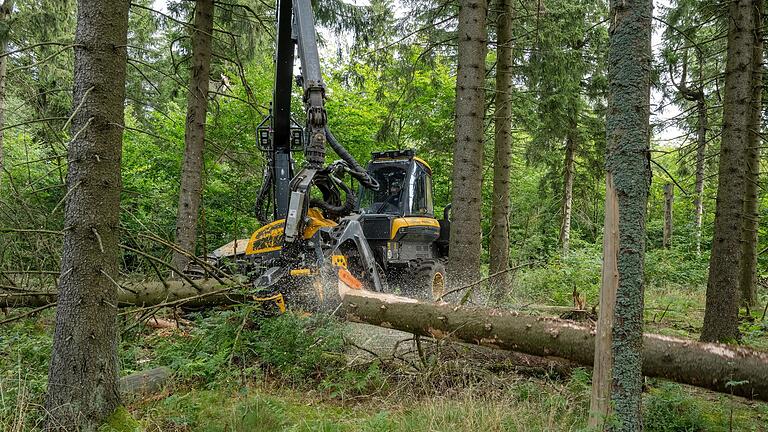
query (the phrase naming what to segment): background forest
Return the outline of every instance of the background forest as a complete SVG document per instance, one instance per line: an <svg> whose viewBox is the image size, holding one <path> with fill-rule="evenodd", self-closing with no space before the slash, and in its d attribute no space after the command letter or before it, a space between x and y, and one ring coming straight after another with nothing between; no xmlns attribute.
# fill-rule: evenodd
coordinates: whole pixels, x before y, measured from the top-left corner
<svg viewBox="0 0 768 432"><path fill-rule="evenodd" d="M600 289L604 217L607 91L608 3L600 0L498 0L489 6L482 197L483 277L490 275L493 193L498 47L504 45L512 49L510 111L512 146L508 224L508 279L501 292L494 286L478 286L471 302L518 307L596 306ZM185 392L138 406L157 430L236 430L317 430L446 430L453 427L517 430L572 430L584 427L590 377L583 369L564 377L509 378L518 411L504 414L503 402L484 407L482 395L458 391L443 374L439 384L406 374L430 398L450 387L458 398L419 403L415 413L391 406L377 414L369 406L349 408L349 398L361 397L361 405L403 390L384 365L375 362L337 374L343 363L323 359L345 344L338 328L291 315L241 336L246 308L192 317L197 327L183 338L164 338L130 326L122 335L120 356L124 373L148 365L176 365ZM668 0L654 3L650 166L653 173L647 209L645 271L646 328L662 334L697 338L702 325L713 228L722 119L728 5L716 0ZM316 1L330 129L359 161L367 161L374 150L413 149L433 167L436 214L451 202L456 88L458 2L451 0L371 0L355 4L340 0ZM0 224L0 289L55 286L59 273L61 238L50 234L64 230L68 144L71 140L75 2L63 0L5 0L0 9ZM120 274L127 279L151 278L166 271L155 262L172 260L185 138L192 44L188 31L194 16L195 1L133 0L130 6L120 222ZM274 78L275 5L271 0L215 1L202 178L203 190L196 245L199 257L235 238L247 238L259 225L254 208L266 163L256 144L256 128L269 112ZM52 314L37 321L20 321L0 329L0 429L23 430L35 427L34 413L45 384ZM646 403L646 430L765 430L766 407L707 395L668 383L655 383ZM768 272L765 176L756 177L757 292L744 302L741 343L767 350ZM511 38L499 42L496 22L502 7L511 12ZM265 378L256 390L242 383L244 375ZM515 423L514 416L527 416L535 426ZM268 383L267 375L289 383L284 387ZM248 422L250 413L258 413L260 429ZM326 404L308 411L306 398ZM478 377L460 375L469 389ZM296 119L305 116L299 103L293 103ZM756 160L764 173L762 144ZM233 406L216 407L229 397ZM308 384L314 393L302 394Z"/></svg>
<svg viewBox="0 0 768 432"><path fill-rule="evenodd" d="M513 150L509 222L510 266L519 268L509 293L532 293L559 304L570 303L570 294L558 296L572 281L594 302L599 283L604 193L606 4L566 1L515 5L512 110ZM367 7L354 7L341 2L323 2L318 9L327 78L329 122L334 132L361 162L369 159L371 151L412 148L434 167L437 211L450 202L455 74L455 4L373 2ZM651 285L656 279L688 287L700 286L705 280L714 209L725 28L716 3L657 7L654 90L653 179L648 214L648 275ZM6 21L8 47L4 118L2 211L0 227L18 229L62 229L66 143L71 139L65 126L71 109L71 51L74 5L64 2L24 2ZM124 140L122 216L125 244L160 255L171 252L136 235L145 230L173 240L183 147L190 48L184 25L194 4L137 2L131 9L126 127ZM273 10L256 1L254 5L217 5L206 138L203 203L198 245L200 255L236 238L247 237L258 225L252 208L260 186L264 160L255 145L255 128L269 111L273 80ZM4 270L19 270L18 262L34 263L37 270L54 268L60 251L55 241L21 233L3 235L1 264ZM703 216L700 229L696 222L697 110L680 86L696 89L702 79L708 123L703 168ZM492 184L495 55L489 51L484 184ZM673 184L672 232L668 247L664 248L664 185ZM565 194L572 199L568 254L561 243ZM128 251L123 256L124 272L145 272L148 263ZM484 240L490 233L491 187L483 188ZM296 118L304 115L296 103ZM702 232L699 254L697 231Z"/></svg>

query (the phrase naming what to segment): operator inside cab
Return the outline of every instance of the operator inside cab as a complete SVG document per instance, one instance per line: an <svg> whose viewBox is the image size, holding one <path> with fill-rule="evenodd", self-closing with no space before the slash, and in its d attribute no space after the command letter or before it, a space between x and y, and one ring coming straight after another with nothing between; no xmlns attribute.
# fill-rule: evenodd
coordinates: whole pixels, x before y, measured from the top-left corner
<svg viewBox="0 0 768 432"><path fill-rule="evenodd" d="M373 191L369 189L364 189L361 207L365 213L376 214L391 214L402 215L403 211L402 205L404 184L407 173L405 167L397 166L388 166L384 167L380 167L372 172L373 176L381 185L378 191Z"/></svg>
<svg viewBox="0 0 768 432"><path fill-rule="evenodd" d="M380 186L379 190L375 191L365 188L361 188L359 208L365 214L385 214L403 216L433 217L431 173L424 163L410 158L395 159L387 158L380 158L373 161L368 167L368 172L376 179Z"/></svg>

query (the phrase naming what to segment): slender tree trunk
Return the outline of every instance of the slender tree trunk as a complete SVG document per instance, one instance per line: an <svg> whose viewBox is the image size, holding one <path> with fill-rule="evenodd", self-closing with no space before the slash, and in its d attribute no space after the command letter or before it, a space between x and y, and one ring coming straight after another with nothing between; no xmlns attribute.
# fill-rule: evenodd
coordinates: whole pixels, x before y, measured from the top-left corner
<svg viewBox="0 0 768 432"><path fill-rule="evenodd" d="M607 148L606 162L607 176L606 218L605 235L615 239L604 251L603 291L615 290L615 302L605 307L614 309L612 321L601 319L598 323L598 334L611 332L610 354L607 354L607 340L602 343L603 350L595 350L595 363L610 367L610 403L615 422L606 426L613 431L642 431L642 391L643 307L645 235L645 219L650 178L649 147L649 134L652 2L648 0L612 0L611 5L611 19L608 82L608 110L606 118ZM613 299L614 293L601 291L601 299ZM602 393L602 399L608 400L607 394Z"/></svg>
<svg viewBox="0 0 768 432"><path fill-rule="evenodd" d="M482 175L485 95L484 91L486 44L486 22L487 4L485 0L460 0L459 5L458 30L458 60L456 90L455 140L452 179L452 220L450 236L450 249L449 274L452 281L459 284L477 279L480 272L481 243L481 213L482 201L481 197Z"/></svg>
<svg viewBox="0 0 768 432"><path fill-rule="evenodd" d="M742 302L745 306L752 306L757 303L756 276L759 211L758 188L760 164L760 142L762 95L762 70L763 50L762 33L763 1L756 1L753 10L755 15L756 37L753 52L752 79L752 88L747 149L746 154L746 180L744 196L744 218L742 230L743 235L740 283Z"/></svg>
<svg viewBox="0 0 768 432"><path fill-rule="evenodd" d="M511 120L512 64L513 60L512 43L512 26L513 8L510 0L498 0L497 39L496 93L495 98L496 108L494 122L495 126L493 198L489 247L490 263L489 270L492 275L509 269L509 243L510 177L512 149ZM508 272L504 272L491 282L496 300L500 300L510 285L510 276Z"/></svg>
<svg viewBox="0 0 768 432"><path fill-rule="evenodd" d="M4 130L2 129L5 125L5 110L6 88L7 63L8 57L4 56L0 58L0 186L4 175ZM12 13L14 4L14 0L5 0L0 7L0 22L4 29L0 33L0 54L4 54L7 50L8 34L10 17Z"/></svg>
<svg viewBox="0 0 768 432"><path fill-rule="evenodd" d="M65 211L65 231L59 283L59 297L48 382L46 409L48 430L94 430L119 406L117 347L117 287L113 281L118 277L118 234L121 176L120 172L127 56L126 51L129 1L120 0L79 0L75 40L74 83L73 106L78 107L72 119L72 134L74 138L68 149L67 197Z"/></svg>
<svg viewBox="0 0 768 432"><path fill-rule="evenodd" d="M563 256L568 253L570 245L570 239L572 212L573 196L573 188L575 169L575 155L578 145L578 132L576 123L574 119L567 133L564 166L564 186L562 206L562 220L559 240L562 248Z"/></svg>
<svg viewBox="0 0 768 432"><path fill-rule="evenodd" d="M672 214L673 210L674 192L673 183L666 183L664 186L664 215L663 238L663 247L668 249L671 245L671 239L673 227Z"/></svg>
<svg viewBox="0 0 768 432"><path fill-rule="evenodd" d="M697 123L697 147L695 177L695 196L694 200L695 212L695 225L696 252L699 256L701 252L702 225L703 213L704 179L705 171L706 137L706 133L708 126L707 109L705 97L703 91L703 86L697 97L697 112L698 116Z"/></svg>
<svg viewBox="0 0 768 432"><path fill-rule="evenodd" d="M194 28L192 32L192 63L187 100L187 114L185 134L185 149L181 177L176 229L176 242L181 249L194 254L196 241L198 218L202 199L205 129L210 71L214 8L214 0L197 0L194 15ZM176 251L172 260L175 267L182 270L188 265L189 257Z"/></svg>
<svg viewBox="0 0 768 432"><path fill-rule="evenodd" d="M706 306L701 341L725 341L738 339L738 316L740 296L739 287L742 256L742 229L746 180L745 159L749 139L750 117L752 93L752 62L755 43L754 0L738 0L729 3L727 54L723 108L723 124L718 179L718 187L713 240L706 297Z"/></svg>

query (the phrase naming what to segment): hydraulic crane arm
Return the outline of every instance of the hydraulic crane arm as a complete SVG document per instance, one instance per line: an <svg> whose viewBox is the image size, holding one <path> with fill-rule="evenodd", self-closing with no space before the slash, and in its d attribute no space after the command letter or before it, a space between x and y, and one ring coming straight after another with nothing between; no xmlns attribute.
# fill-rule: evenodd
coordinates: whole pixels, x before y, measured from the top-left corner
<svg viewBox="0 0 768 432"><path fill-rule="evenodd" d="M276 72L271 124L272 136L268 151L269 167L257 208L265 209L266 191L270 187L273 196L275 220L285 218L285 241L291 243L297 238L310 203L309 188L314 185L322 191L323 199L311 199L311 205L321 208L334 215L343 216L352 210L355 198L353 192L335 175L347 172L366 187L377 189L378 185L329 131L327 125L327 113L324 106L325 96L325 86L321 72L314 18L310 0L279 0L277 11L278 17ZM303 131L304 141L305 166L294 176L291 151L296 151L290 113L293 66L296 44L303 74L297 80L302 87L306 118L306 124ZM324 168L326 142L344 160ZM342 202L341 190L346 197Z"/></svg>

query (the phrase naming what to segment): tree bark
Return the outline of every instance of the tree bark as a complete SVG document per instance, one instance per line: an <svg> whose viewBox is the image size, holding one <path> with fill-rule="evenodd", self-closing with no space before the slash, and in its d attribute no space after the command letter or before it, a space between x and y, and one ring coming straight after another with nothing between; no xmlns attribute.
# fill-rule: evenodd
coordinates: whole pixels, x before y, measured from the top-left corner
<svg viewBox="0 0 768 432"><path fill-rule="evenodd" d="M207 307L219 305L233 304L238 302L247 301L252 297L230 292L238 286L238 282L234 281L231 285L223 285L214 279L195 280L196 287L183 280L170 280L164 284L160 282L122 283L117 295L116 304L120 306L154 306L171 302L188 307ZM23 307L41 307L55 302L59 299L57 293L35 292L36 293L0 294L0 307L18 308Z"/></svg>
<svg viewBox="0 0 768 432"><path fill-rule="evenodd" d="M485 95L484 91L486 46L486 21L487 5L486 0L460 0L459 5L458 30L458 44L454 157L452 173L452 222L450 232L450 246L449 273L451 282L459 285L477 279L480 272L481 243L482 174Z"/></svg>
<svg viewBox="0 0 768 432"><path fill-rule="evenodd" d="M439 303L429 303L392 295L345 289L342 293L347 319L436 338L453 340L547 357L558 357L574 361L585 366L592 366L595 354L595 329L565 320L522 315L513 311ZM768 401L768 354L744 348L718 344L700 343L673 337L648 334L642 336L642 374L651 377L659 377L724 393ZM728 384L737 381L743 383L732 387Z"/></svg>
<svg viewBox="0 0 768 432"><path fill-rule="evenodd" d="M198 218L202 199L205 129L207 112L208 92L212 51L211 47L212 41L214 6L213 0L197 0L194 15L194 28L192 32L192 62L187 100L187 113L185 133L185 148L182 168L176 228L176 243L183 250L195 255ZM175 251L172 261L175 268L183 270L189 262L188 255Z"/></svg>
<svg viewBox="0 0 768 432"><path fill-rule="evenodd" d="M0 185L2 185L2 179L4 176L4 141L5 111L6 87L7 64L8 56L0 57ZM14 0L5 0L0 7L0 20L5 30L0 36L0 54L4 54L7 50L9 26L10 26L10 18L13 11L14 4Z"/></svg>
<svg viewBox="0 0 768 432"><path fill-rule="evenodd" d="M511 96L513 75L512 28L513 7L510 0L498 0L497 33L497 51L495 109L494 125L495 131L493 185L491 227L489 243L489 253L490 259L489 274L500 274L490 281L496 301L500 300L509 288L511 275L506 271L509 267L509 227L510 195L510 177L512 150L511 124L512 104Z"/></svg>
<svg viewBox="0 0 768 432"><path fill-rule="evenodd" d="M760 143L762 95L763 90L762 79L763 41L762 43L763 1L756 1L753 9L755 22L756 33L755 44L753 51L751 101L749 116L748 140L746 154L746 173L744 197L744 216L742 230L743 237L740 282L742 304L748 307L757 304L756 277L759 211L758 188L760 165Z"/></svg>
<svg viewBox="0 0 768 432"><path fill-rule="evenodd" d="M126 51L129 1L121 0L78 0L75 46L73 106L78 107L72 118L72 140L68 150L67 196L65 210L65 230L59 282L59 297L45 406L47 417L45 426L47 430L94 430L119 406L117 347L117 289L113 281L118 275L118 233L121 178L120 174L127 55Z"/></svg>
<svg viewBox="0 0 768 432"><path fill-rule="evenodd" d="M703 208L704 186L706 143L706 133L708 126L708 122L706 101L702 86L702 90L698 93L696 101L697 105L697 146L695 176L695 195L694 199L695 213L695 228L696 250L697 256L701 254L702 225L703 219Z"/></svg>
<svg viewBox="0 0 768 432"><path fill-rule="evenodd" d="M739 287L742 256L742 230L746 179L745 160L748 145L752 94L752 62L755 45L755 26L752 0L729 1L727 53L723 107L723 124L718 177L718 184L713 243L711 252L704 321L701 337L701 341L723 341L736 340L738 336Z"/></svg>
<svg viewBox="0 0 768 432"><path fill-rule="evenodd" d="M591 428L601 427L610 414L611 404L612 374L613 357L612 348L612 332L619 278L617 263L619 242L619 221L618 200L610 171L606 175L606 187L603 250L603 261L599 302L600 307L595 337L595 348L589 419L588 423Z"/></svg>
<svg viewBox="0 0 768 432"><path fill-rule="evenodd" d="M573 188L575 169L575 155L578 145L578 132L575 118L573 118L569 129L567 132L564 165L564 186L562 206L562 218L560 234L560 242L563 256L569 253L570 242L571 223L572 215L573 193Z"/></svg>
<svg viewBox="0 0 768 432"><path fill-rule="evenodd" d="M664 215L663 238L663 248L669 249L671 245L671 239L673 227L673 220L672 222L673 214L674 188L673 183L666 183L664 186Z"/></svg>
<svg viewBox="0 0 768 432"><path fill-rule="evenodd" d="M613 423L607 426L611 431L642 431L642 400L643 310L645 234L645 219L650 178L649 136L652 2L648 0L612 0L611 5L611 21L608 69L608 109L606 117L606 131L607 145L606 166L608 182L606 204L615 199L618 219L610 223L606 213L605 235L616 229L618 241L614 248L605 250L604 254L616 254L604 257L606 268L615 258L617 279L616 283L604 283L602 289L615 289L615 303L612 324L605 320L600 321L598 332L604 332L611 327L610 358L597 358L595 362L610 362L611 374L610 397ZM609 298L608 293L601 293L601 297Z"/></svg>

